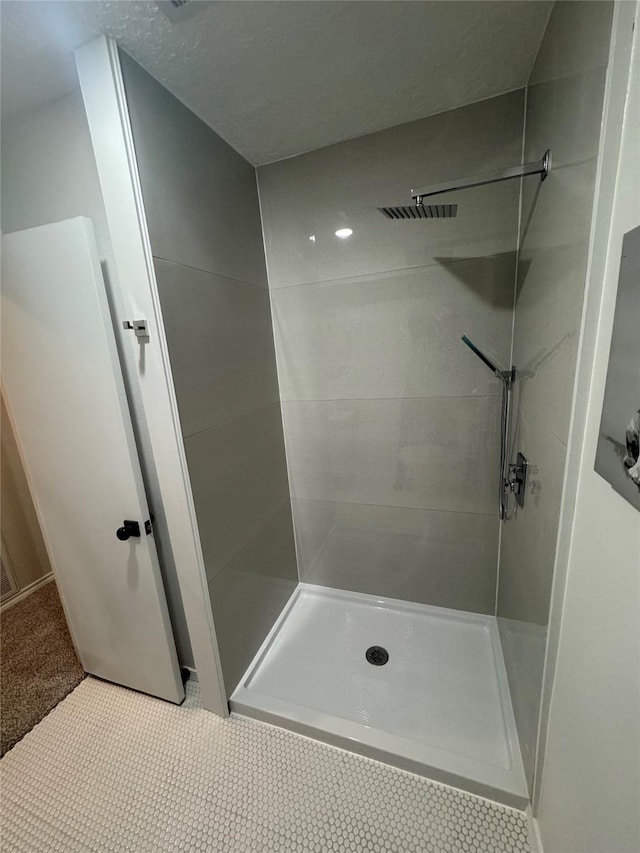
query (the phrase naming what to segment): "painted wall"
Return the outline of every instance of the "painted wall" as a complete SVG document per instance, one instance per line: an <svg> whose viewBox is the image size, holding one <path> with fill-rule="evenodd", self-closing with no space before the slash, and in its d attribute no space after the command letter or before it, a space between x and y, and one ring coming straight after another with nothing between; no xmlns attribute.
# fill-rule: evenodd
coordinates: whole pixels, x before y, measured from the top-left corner
<svg viewBox="0 0 640 853"><path fill-rule="evenodd" d="M93 151L81 94L77 92L39 109L2 122L2 231L7 233L83 215L89 217L93 222L108 295L114 314L114 325L149 502L155 516L154 530L180 664L193 667L193 658L159 489L145 424L143 407L137 392L137 354L128 341L123 341L119 318L127 315L120 306L120 294Z"/></svg>
<svg viewBox="0 0 640 853"><path fill-rule="evenodd" d="M120 54L162 310L227 693L231 693L298 582L270 308L255 173L254 168L125 54Z"/></svg>
<svg viewBox="0 0 640 853"><path fill-rule="evenodd" d="M11 567L18 591L22 590L51 573L51 567L17 445L5 406L4 397L1 397L0 434L0 497L1 521L0 525L3 543L6 547Z"/></svg>
<svg viewBox="0 0 640 853"><path fill-rule="evenodd" d="M525 161L538 159L548 147L552 150L553 170L544 183L529 179L523 182L523 201L514 330L513 361L518 370L512 457L520 449L532 466L525 508L503 527L497 613L525 769L530 785L533 777L547 628L575 374L576 358L585 286L612 9L609 2L570 2L554 6L527 88Z"/></svg>
<svg viewBox="0 0 640 853"><path fill-rule="evenodd" d="M522 145L523 92L519 91L259 168L258 174L301 580L313 583L484 613L494 613L498 538L497 494L499 383L459 340L464 332L506 366L510 356L519 192L518 182L474 189L438 201L460 203L457 219L398 222L387 220L375 207L410 203L410 188L519 162ZM335 230L347 227L354 231L346 240L336 237Z"/></svg>
<svg viewBox="0 0 640 853"><path fill-rule="evenodd" d="M589 292L578 376L576 418L569 451L577 456L577 496L572 529L564 594L554 592L554 611L557 603L559 625L552 624L553 635L557 633L558 650L540 790L538 820L546 853L634 853L640 849L640 520L640 514L594 471L594 466L613 323L623 235L640 224L640 5L626 2L617 4L610 107L604 137L611 126L617 136L617 101L626 102L620 160L615 140L604 149L602 209L596 224ZM606 195L607 171L612 170L615 192L612 209ZM627 70L633 42L630 84L627 92Z"/></svg>

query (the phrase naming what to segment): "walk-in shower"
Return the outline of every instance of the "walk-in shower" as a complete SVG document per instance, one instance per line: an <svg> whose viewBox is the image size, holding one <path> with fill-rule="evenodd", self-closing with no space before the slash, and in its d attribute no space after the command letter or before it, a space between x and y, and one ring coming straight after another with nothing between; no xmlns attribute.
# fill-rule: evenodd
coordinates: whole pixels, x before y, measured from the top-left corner
<svg viewBox="0 0 640 853"><path fill-rule="evenodd" d="M509 422L516 369L505 364L511 343L520 187L509 180L550 173L550 153L537 162L414 190L404 204L375 207L371 198L385 199L393 190L400 138L406 177L439 156L454 166L469 162L466 153L449 154L459 138L454 115L399 130L391 161L383 133L358 142L346 188L342 151L313 153L259 171L276 338L301 583L232 694L231 710L290 728L515 805L524 805L528 795L495 614L496 578L500 523L508 517L517 473L509 463ZM487 112L481 126L495 128L495 138L475 163L492 162L500 150L506 162L519 155ZM312 209L291 202L302 179L326 193ZM467 357L455 338L468 328L472 339L487 341L490 357L465 334L462 339L484 366ZM349 241L309 240L309 234L335 233L337 224L350 228ZM367 197L358 214L346 214L355 190ZM499 518L493 503L499 438ZM443 194L469 190L460 207ZM517 100L512 140L517 138L522 104ZM428 197L443 193L442 203L426 204ZM371 174L371 162L390 166ZM501 408L496 392L495 378L502 386ZM389 226L388 221L412 223L405 228Z"/></svg>

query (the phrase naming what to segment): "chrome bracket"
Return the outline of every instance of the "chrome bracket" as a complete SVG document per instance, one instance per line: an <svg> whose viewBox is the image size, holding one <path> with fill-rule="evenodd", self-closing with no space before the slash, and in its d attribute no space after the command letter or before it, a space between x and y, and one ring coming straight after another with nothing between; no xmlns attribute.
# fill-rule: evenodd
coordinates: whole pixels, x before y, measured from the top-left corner
<svg viewBox="0 0 640 853"><path fill-rule="evenodd" d="M504 381L508 386L514 383L516 379L516 369L513 365L510 370L504 370L496 371L496 375Z"/></svg>
<svg viewBox="0 0 640 853"><path fill-rule="evenodd" d="M124 330L134 330L136 337L148 339L149 335L148 325L146 320L134 320L132 321L126 320L122 323Z"/></svg>

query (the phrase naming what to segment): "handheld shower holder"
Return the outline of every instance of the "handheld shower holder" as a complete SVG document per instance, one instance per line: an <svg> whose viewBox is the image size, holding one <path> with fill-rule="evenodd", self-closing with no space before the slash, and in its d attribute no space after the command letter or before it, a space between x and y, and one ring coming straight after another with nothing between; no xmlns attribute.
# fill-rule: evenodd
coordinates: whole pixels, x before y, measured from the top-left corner
<svg viewBox="0 0 640 853"><path fill-rule="evenodd" d="M499 485L499 516L501 520L508 520L506 496L510 491L516 493L517 500L522 506L520 494L524 502L524 484L517 494L513 485L520 482L516 473L512 471L512 466L508 465L509 427L510 420L509 413L509 404L512 388L516 378L516 369L513 365L507 370L501 369L464 334L461 339L465 344L503 384L501 414L501 439Z"/></svg>
<svg viewBox="0 0 640 853"><path fill-rule="evenodd" d="M513 384L516 380L516 369L514 365L508 370L502 370L497 372L497 375L508 385Z"/></svg>

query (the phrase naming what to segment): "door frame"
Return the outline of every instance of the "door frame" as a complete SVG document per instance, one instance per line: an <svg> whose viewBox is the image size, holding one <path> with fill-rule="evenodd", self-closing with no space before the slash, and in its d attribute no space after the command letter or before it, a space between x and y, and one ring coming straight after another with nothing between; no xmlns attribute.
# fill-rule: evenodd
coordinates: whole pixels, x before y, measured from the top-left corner
<svg viewBox="0 0 640 853"><path fill-rule="evenodd" d="M132 320L146 319L149 336L144 351L143 367L138 371L139 388L160 488L203 705L207 709L221 716L229 713L204 561L183 440L138 170L117 44L107 36L100 36L75 51L76 64L96 162L122 299ZM141 345L132 331L127 345L138 349Z"/></svg>

